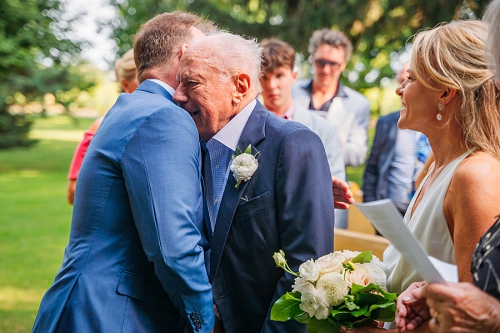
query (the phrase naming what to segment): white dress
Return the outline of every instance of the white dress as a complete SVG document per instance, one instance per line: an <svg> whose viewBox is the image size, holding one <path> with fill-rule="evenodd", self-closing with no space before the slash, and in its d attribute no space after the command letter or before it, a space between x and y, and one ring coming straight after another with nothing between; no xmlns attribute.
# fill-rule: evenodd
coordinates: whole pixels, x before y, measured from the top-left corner
<svg viewBox="0 0 500 333"><path fill-rule="evenodd" d="M411 233L419 240L427 254L440 260L448 263L456 265L456 261L453 242L446 221L443 210L443 201L451 180L456 169L460 162L472 152L471 149L448 164L427 191L414 212L412 217L410 218L415 201L428 177L426 176L409 205L407 212L404 217L404 221L407 225ZM411 283L424 280L403 258L398 251L390 244L383 254L383 261L386 267L386 273L388 277L387 287L390 292L402 293Z"/></svg>

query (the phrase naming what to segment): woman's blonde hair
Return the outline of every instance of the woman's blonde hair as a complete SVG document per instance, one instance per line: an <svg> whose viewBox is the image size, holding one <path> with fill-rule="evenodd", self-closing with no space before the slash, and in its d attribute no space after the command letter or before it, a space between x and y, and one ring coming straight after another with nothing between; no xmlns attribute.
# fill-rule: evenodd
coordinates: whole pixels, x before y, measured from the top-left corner
<svg viewBox="0 0 500 333"><path fill-rule="evenodd" d="M487 34L485 25L479 21L455 21L417 34L413 42L412 57L412 64L413 74L418 81L430 89L452 88L456 90L461 102L461 109L455 116L462 129L463 139L467 148L476 147L500 159L500 121L499 106L500 98L492 74L488 68L484 50L485 42Z"/></svg>
<svg viewBox="0 0 500 333"><path fill-rule="evenodd" d="M486 55L489 67L492 71L497 82L500 82L500 0L493 0L489 5L486 11L484 16L484 20L489 24L488 29L488 37L486 47Z"/></svg>
<svg viewBox="0 0 500 333"><path fill-rule="evenodd" d="M137 71L134 59L134 54L133 49L129 49L120 59L118 59L115 64L115 69L116 81L119 83L123 78L131 82L137 74Z"/></svg>

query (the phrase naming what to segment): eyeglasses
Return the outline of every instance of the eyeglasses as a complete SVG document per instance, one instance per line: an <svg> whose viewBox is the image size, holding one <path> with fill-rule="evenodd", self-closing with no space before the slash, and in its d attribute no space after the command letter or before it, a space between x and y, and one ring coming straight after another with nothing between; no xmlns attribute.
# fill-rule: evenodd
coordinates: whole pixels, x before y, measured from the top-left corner
<svg viewBox="0 0 500 333"><path fill-rule="evenodd" d="M341 65L340 63L336 62L334 62L322 59L321 59L314 60L314 62L317 67L323 68L328 65L329 66L333 69L338 69Z"/></svg>

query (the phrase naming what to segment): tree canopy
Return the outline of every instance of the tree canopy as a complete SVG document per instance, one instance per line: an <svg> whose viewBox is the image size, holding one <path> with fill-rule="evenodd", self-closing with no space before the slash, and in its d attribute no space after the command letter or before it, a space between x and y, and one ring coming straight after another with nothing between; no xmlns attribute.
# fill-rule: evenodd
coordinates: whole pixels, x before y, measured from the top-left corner
<svg viewBox="0 0 500 333"><path fill-rule="evenodd" d="M42 101L43 96L47 93L53 93L58 102L63 102L67 96L67 92L74 88L81 90L89 89L94 83L94 79L81 73L78 66L79 62L80 46L78 42L69 40L66 36L71 18L67 20L60 20L61 14L64 9L59 0L26 0L22 1L12 0L3 0L0 9L0 78L0 144L0 148L21 145L28 145L33 142L27 136L31 123L31 119L24 114L13 114L10 110L12 105L38 100Z"/></svg>
<svg viewBox="0 0 500 333"><path fill-rule="evenodd" d="M115 23L114 38L122 53L131 47L133 36L143 22L162 12L178 9L193 12L214 21L224 28L236 33L261 39L273 36L289 43L307 60L307 47L310 36L316 29L329 28L341 30L349 36L354 46L353 58L344 74L347 84L361 90L379 84L381 79L394 76L394 67L398 68L398 56L405 51L405 46L409 40L418 30L432 27L439 23L461 18L480 18L489 0L369 0L365 1L351 0L187 0L180 1L164 0L110 0L118 8L119 18Z"/></svg>

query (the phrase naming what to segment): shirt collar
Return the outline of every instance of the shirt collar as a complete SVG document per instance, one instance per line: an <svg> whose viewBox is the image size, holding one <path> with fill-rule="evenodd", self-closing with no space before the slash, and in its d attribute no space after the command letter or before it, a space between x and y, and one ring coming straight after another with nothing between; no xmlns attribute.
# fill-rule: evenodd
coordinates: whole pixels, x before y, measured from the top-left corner
<svg viewBox="0 0 500 333"><path fill-rule="evenodd" d="M292 102L290 106L286 111L284 114L284 118L288 120L292 120L294 119L295 109L295 104Z"/></svg>
<svg viewBox="0 0 500 333"><path fill-rule="evenodd" d="M244 128L252 112L256 105L256 100L254 99L246 106L218 132L206 143L208 144L211 140L216 140L235 152ZM245 149L246 147L240 147L241 149Z"/></svg>
<svg viewBox="0 0 500 333"><path fill-rule="evenodd" d="M339 80L338 85L337 91L335 95L331 98L336 97L340 97L344 98L347 97L347 94L344 88L343 82ZM312 81L313 83L312 79L308 84L303 87L311 96L312 94Z"/></svg>
<svg viewBox="0 0 500 333"><path fill-rule="evenodd" d="M171 95L172 97L175 93L175 88L174 90L171 86L164 82L160 80L156 79L148 79L146 80L154 82L158 84L168 91Z"/></svg>

